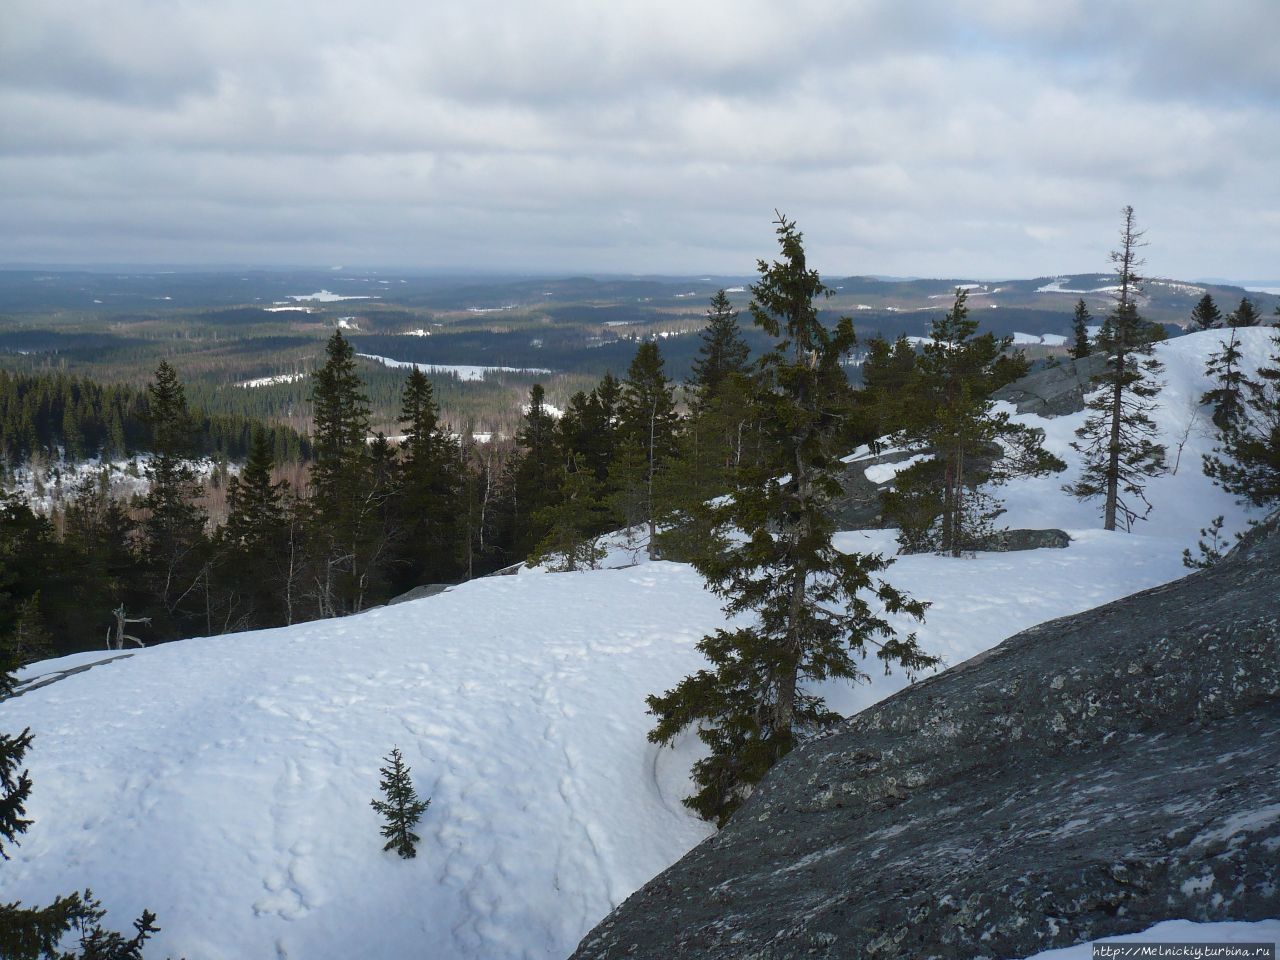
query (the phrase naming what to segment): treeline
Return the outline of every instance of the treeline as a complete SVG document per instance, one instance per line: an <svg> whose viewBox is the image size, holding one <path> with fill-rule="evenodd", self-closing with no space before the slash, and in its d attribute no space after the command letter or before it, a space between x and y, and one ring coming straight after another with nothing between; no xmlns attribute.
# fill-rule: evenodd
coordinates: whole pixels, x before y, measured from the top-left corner
<svg viewBox="0 0 1280 960"><path fill-rule="evenodd" d="M148 392L124 385L106 385L61 373L23 374L0 370L0 467L14 469L36 456L73 461L96 457L117 461L154 448L154 419ZM190 455L216 457L240 461L248 455L258 421L247 415L236 413L201 413L191 417ZM266 440L277 462L305 460L310 457L310 441L286 426L266 427Z"/></svg>

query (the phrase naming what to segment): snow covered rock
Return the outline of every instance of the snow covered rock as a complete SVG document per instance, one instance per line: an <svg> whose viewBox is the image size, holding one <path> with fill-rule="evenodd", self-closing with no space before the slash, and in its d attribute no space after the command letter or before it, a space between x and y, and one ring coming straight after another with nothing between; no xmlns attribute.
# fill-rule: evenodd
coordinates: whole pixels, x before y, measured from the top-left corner
<svg viewBox="0 0 1280 960"><path fill-rule="evenodd" d="M1010 957L1146 928L1166 918L1262 920L1280 916L1280 544L1279 515L1212 569L1081 614L1033 627L986 653L902 692L796 751L773 771L725 829L644 887L582 941L574 960L687 957L773 960L794 957L940 958Z"/></svg>

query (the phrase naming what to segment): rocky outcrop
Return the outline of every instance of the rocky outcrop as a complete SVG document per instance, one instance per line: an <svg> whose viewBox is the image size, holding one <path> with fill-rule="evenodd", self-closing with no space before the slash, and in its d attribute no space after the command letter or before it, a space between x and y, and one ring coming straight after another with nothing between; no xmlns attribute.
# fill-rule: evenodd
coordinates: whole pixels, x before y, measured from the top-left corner
<svg viewBox="0 0 1280 960"><path fill-rule="evenodd" d="M1167 918L1255 920L1280 916L1280 521L1272 519L1214 568L1085 613L1040 625L934 678L919 683L797 750L775 769L725 828L635 894L581 941L575 960L690 957L777 960L784 958L1006 958L1140 929Z"/></svg>
<svg viewBox="0 0 1280 960"><path fill-rule="evenodd" d="M1070 414L1084 409L1084 398L1090 387L1091 378L1103 371L1105 361L1101 355L1094 355L1081 360L1068 360L1056 366L1043 369L1004 387L994 393L992 399L1013 403L1020 414L1030 413L1049 417Z"/></svg>
<svg viewBox="0 0 1280 960"><path fill-rule="evenodd" d="M1006 529L995 532L983 538L974 548L979 551L1006 552L1050 548L1067 548L1071 542L1070 536L1063 530L1052 528L1045 529Z"/></svg>

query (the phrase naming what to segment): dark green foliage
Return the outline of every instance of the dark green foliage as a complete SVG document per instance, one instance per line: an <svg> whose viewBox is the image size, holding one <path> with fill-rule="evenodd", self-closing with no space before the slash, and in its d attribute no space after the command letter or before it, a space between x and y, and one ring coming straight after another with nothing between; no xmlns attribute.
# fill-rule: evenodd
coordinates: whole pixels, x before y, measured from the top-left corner
<svg viewBox="0 0 1280 960"><path fill-rule="evenodd" d="M1225 517L1220 515L1213 520L1208 527L1200 530L1200 539L1197 543L1198 555L1193 557L1189 548L1183 550L1182 561L1184 566L1190 569L1206 569L1221 561L1230 543L1221 535Z"/></svg>
<svg viewBox="0 0 1280 960"><path fill-rule="evenodd" d="M397 552L403 563L395 576L405 589L424 583L449 581L458 577L461 571L465 537L461 456L457 440L445 431L440 423L431 383L421 371L414 367L405 383L400 421L404 433L392 507L396 528Z"/></svg>
<svg viewBox="0 0 1280 960"><path fill-rule="evenodd" d="M1193 309L1190 316L1192 329L1202 331L1217 328L1223 325L1221 312L1210 294L1205 293Z"/></svg>
<svg viewBox="0 0 1280 960"><path fill-rule="evenodd" d="M737 321L737 313L731 306L725 291L721 289L712 298L707 314L707 325L703 332L698 355L693 364L690 384L699 403L705 404L718 392L727 378L734 375L741 376L748 374L750 349L744 339Z"/></svg>
<svg viewBox="0 0 1280 960"><path fill-rule="evenodd" d="M381 570L388 538L383 511L388 490L374 482L372 450L366 441L369 431L369 407L355 363L354 350L337 330L326 344L326 362L313 378L314 427L313 444L315 459L311 471L313 527L314 598L319 616L342 615L361 611L369 601Z"/></svg>
<svg viewBox="0 0 1280 960"><path fill-rule="evenodd" d="M381 828L382 835L387 841L383 851L394 851L403 858L408 859L416 856L415 844L421 839L412 830L429 806L431 799L421 801L415 792L410 775L411 769L405 764L398 748L394 748L385 760L388 765L379 769L381 775L379 787L385 799L371 801L372 808L387 820Z"/></svg>
<svg viewBox="0 0 1280 960"><path fill-rule="evenodd" d="M151 487L141 503L147 512L141 524L141 554L149 592L158 602L167 619L159 628L162 632L180 637L182 617L197 609L202 598L196 587L206 574L207 540L204 534L206 515L195 503L201 489L189 459L191 455L192 421L187 407L184 390L173 367L162 360L148 389L150 408L148 414L153 436L153 451L145 470Z"/></svg>
<svg viewBox="0 0 1280 960"><path fill-rule="evenodd" d="M1157 428L1149 416L1162 383L1156 378L1163 367L1150 355L1157 335L1154 327L1138 314L1136 299L1141 290L1141 280L1136 271L1142 262L1137 255L1143 233L1137 230L1132 207L1124 207L1120 249L1111 254L1119 287L1114 308L1104 321L1094 349L1105 356L1106 366L1093 380L1093 386L1104 388L1087 404L1090 413L1072 446L1083 454L1084 467L1080 479L1063 489L1080 499L1102 498L1104 529L1115 530L1120 520L1128 531L1136 519L1145 519L1151 508L1144 495L1146 480L1165 471L1165 447L1152 441Z"/></svg>
<svg viewBox="0 0 1280 960"><path fill-rule="evenodd" d="M503 481L503 503L505 539L515 557L526 558L547 533L545 509L556 503L559 493L561 452L558 444L555 420L545 408L545 389L536 383L531 389L524 421L515 438L516 451L508 465Z"/></svg>
<svg viewBox="0 0 1280 960"><path fill-rule="evenodd" d="M37 453L56 459L61 448L69 459L96 456L117 459L154 449L149 393L129 386L100 384L61 373L26 374L0 370L0 466L16 467ZM192 456L220 455L237 460L247 455L256 421L243 414L192 414L189 442ZM266 428L278 458L296 460L309 457L310 444L290 428L275 425Z"/></svg>
<svg viewBox="0 0 1280 960"><path fill-rule="evenodd" d="M573 454L566 465L561 482L558 502L545 508L535 520L549 532L535 549L530 564L546 564L554 572L568 572L583 569L594 569L607 552L598 543L600 529L608 525L610 514L608 506L601 494L601 484L581 454Z"/></svg>
<svg viewBox="0 0 1280 960"><path fill-rule="evenodd" d="M1202 395L1199 402L1213 407L1212 421L1221 433L1238 428L1246 414L1245 403L1245 394L1251 383L1241 368L1242 355L1234 325L1229 336L1220 349L1207 359L1205 374L1214 380L1216 386Z"/></svg>
<svg viewBox="0 0 1280 960"><path fill-rule="evenodd" d="M993 530L991 524L1003 509L988 487L1017 475L1038 475L1065 468L1065 464L1042 449L1038 434L1010 421L1008 414L993 412L992 393L1004 380L1000 366L1008 341L997 341L992 334L977 335L977 321L969 316L966 291L958 288L952 310L933 323L931 337L916 365L900 438L901 443L929 457L897 473L894 490L884 496L885 509L900 529L900 541L906 553L931 549L957 557L972 549Z"/></svg>
<svg viewBox="0 0 1280 960"><path fill-rule="evenodd" d="M32 788L32 783L26 770L19 770L26 753L31 746L32 736L29 729L24 729L21 734L14 736L0 733L0 859L10 860L6 845L16 846L20 835L26 832L32 821L24 818L25 806ZM4 675L6 689L11 689L14 681L6 668Z"/></svg>
<svg viewBox="0 0 1280 960"><path fill-rule="evenodd" d="M645 527L649 559L658 559L657 525L668 509L662 498L662 477L678 456L677 435L679 419L676 413L673 387L666 377L657 343L646 342L639 345L623 383L618 410L619 447L610 478L621 518L627 527Z"/></svg>
<svg viewBox="0 0 1280 960"><path fill-rule="evenodd" d="M1085 302L1081 297L1074 308L1072 321L1073 341L1068 355L1073 359L1081 360L1087 357L1092 352L1087 329L1093 319L1089 313Z"/></svg>
<svg viewBox="0 0 1280 960"><path fill-rule="evenodd" d="M870 438L876 440L896 432L905 425L916 374L917 354L905 335L900 335L892 344L878 335L867 342L867 350L862 367L863 391L859 410Z"/></svg>
<svg viewBox="0 0 1280 960"><path fill-rule="evenodd" d="M52 639L42 619L39 604L39 591L19 603L16 621L7 635L0 635L0 663L10 662L17 668L52 656Z"/></svg>
<svg viewBox="0 0 1280 960"><path fill-rule="evenodd" d="M758 421L771 433L768 459L728 497L710 506L708 544L693 561L732 616L751 616L751 625L705 637L698 645L711 664L647 704L658 721L649 739L666 744L692 725L712 752L693 769L698 792L684 802L704 817L723 824L768 769L800 740L840 719L805 685L831 678L856 680L865 676L854 658L873 648L886 669L895 664L914 672L937 662L919 649L913 636L900 638L868 601L872 596L889 612L920 616L925 608L876 578L891 562L877 555L843 554L832 546L833 525L823 506L838 493L839 455L843 452L853 396L840 363L854 344L852 322L843 317L833 332L818 320L817 301L829 291L806 265L801 235L791 222L779 216L780 261L759 263L760 281L752 287L751 312L756 324L776 341L761 362L762 383L752 405Z"/></svg>
<svg viewBox="0 0 1280 960"><path fill-rule="evenodd" d="M1219 444L1214 454L1204 457L1205 473L1225 490L1256 506L1264 507L1280 504L1280 334L1275 339L1276 352L1269 365L1259 370L1256 381L1249 382L1246 387L1248 395L1243 415L1219 435Z"/></svg>
<svg viewBox="0 0 1280 960"><path fill-rule="evenodd" d="M1250 327L1261 325L1261 316L1252 302L1247 298L1242 298L1238 308L1227 317L1227 324L1233 328Z"/></svg>

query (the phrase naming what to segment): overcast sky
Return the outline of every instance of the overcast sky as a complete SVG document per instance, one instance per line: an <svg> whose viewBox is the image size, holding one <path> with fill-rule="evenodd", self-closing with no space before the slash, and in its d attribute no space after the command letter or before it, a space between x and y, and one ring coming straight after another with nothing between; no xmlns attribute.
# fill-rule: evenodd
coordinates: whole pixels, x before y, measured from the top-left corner
<svg viewBox="0 0 1280 960"><path fill-rule="evenodd" d="M0 262L353 265L561 272L751 273L756 257L772 256L775 207L800 222L812 262L826 273L1002 278L1105 269L1123 205L1131 202L1147 232L1150 274L1272 281L1280 276L1280 8L1279 0L724 0L344 0L5 0L0 33Z"/></svg>

